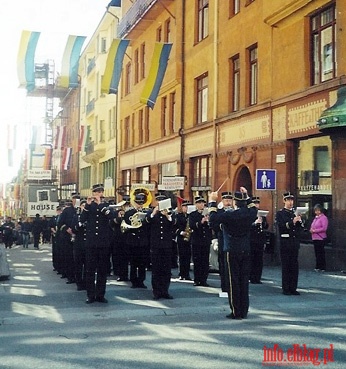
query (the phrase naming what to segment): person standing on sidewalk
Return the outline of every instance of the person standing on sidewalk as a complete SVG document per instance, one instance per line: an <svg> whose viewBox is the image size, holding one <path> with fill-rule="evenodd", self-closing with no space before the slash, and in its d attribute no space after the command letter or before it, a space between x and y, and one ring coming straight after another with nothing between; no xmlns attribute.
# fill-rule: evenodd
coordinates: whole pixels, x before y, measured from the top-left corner
<svg viewBox="0 0 346 369"><path fill-rule="evenodd" d="M284 207L276 213L276 220L280 241L280 252L282 271L282 293L285 295L301 295L297 290L299 269L298 259L300 244L300 233L303 229L303 223L300 215L295 213L293 209L294 199L294 195L289 192L284 192L283 197Z"/></svg>
<svg viewBox="0 0 346 369"><path fill-rule="evenodd" d="M314 248L316 260L316 264L315 271L318 272L320 271L323 272L326 270L325 248L327 238L328 218L324 213L323 208L320 204L315 204L314 209L315 217L310 227L310 232L312 237Z"/></svg>
<svg viewBox="0 0 346 369"><path fill-rule="evenodd" d="M42 222L40 216L40 214L36 214L34 219L32 223L32 232L33 236L34 246L35 249L39 249L40 237L41 237L42 229Z"/></svg>

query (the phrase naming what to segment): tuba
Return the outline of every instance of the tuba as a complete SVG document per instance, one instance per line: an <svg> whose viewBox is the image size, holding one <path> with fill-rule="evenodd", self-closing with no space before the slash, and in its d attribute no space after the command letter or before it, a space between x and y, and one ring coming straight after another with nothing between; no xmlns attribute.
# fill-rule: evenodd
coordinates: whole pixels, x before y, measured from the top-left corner
<svg viewBox="0 0 346 369"><path fill-rule="evenodd" d="M132 206L134 206L136 195L140 194L144 194L145 200L142 206L144 208L149 208L150 205L152 201L152 195L150 191L147 188L143 187L139 187L130 191L130 202Z"/></svg>

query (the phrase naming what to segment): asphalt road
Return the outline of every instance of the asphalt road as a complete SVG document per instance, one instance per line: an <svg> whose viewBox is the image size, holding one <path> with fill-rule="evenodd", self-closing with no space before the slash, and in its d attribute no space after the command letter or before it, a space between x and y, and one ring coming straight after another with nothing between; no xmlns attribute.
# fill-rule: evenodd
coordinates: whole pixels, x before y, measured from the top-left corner
<svg viewBox="0 0 346 369"><path fill-rule="evenodd" d="M219 297L219 279L217 274L211 274L208 282L212 287L193 287L192 282L172 278L170 292L175 299L154 301L150 289L145 290L131 289L128 282L116 282L112 276L108 280L106 296L109 304L96 303L89 305L85 304L85 291L77 291L75 285L67 285L52 269L50 245L43 245L40 250L23 249L20 245L6 251L11 270L11 279L0 282L0 368L13 369L174 369L219 369L297 366L304 367L315 366L344 369L346 365L346 275L336 272L318 273L308 270L300 271L299 286L300 296L285 296L280 293L281 271L276 267L264 267L263 285L250 285L250 309L248 319L239 321L226 319L229 310L227 298ZM146 284L150 287L150 275L148 271Z"/></svg>

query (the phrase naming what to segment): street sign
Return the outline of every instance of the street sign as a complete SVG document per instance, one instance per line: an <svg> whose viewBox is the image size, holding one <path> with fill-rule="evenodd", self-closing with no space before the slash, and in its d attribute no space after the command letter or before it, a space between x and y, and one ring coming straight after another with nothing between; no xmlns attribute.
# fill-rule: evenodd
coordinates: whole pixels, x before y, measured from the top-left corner
<svg viewBox="0 0 346 369"><path fill-rule="evenodd" d="M256 190L276 190L276 170L272 169L256 169Z"/></svg>

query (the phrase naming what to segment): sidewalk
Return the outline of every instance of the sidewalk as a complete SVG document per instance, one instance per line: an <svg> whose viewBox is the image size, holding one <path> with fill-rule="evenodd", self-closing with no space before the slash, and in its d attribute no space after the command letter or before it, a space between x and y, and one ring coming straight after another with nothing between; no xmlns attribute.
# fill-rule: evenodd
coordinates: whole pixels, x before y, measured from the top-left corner
<svg viewBox="0 0 346 369"><path fill-rule="evenodd" d="M264 361L265 348L277 347L286 351L295 345L325 350L333 346L333 362L328 362L329 369L343 369L346 361L346 275L332 272L318 273L308 270L300 270L299 285L300 296L286 296L281 293L281 271L279 267L264 267L262 285L250 285L250 309L248 319L237 321L224 318L229 311L228 299L219 297L219 276L211 273L208 282L211 287L194 287L191 281L181 281L172 277L170 291L174 300L153 300L150 285L150 275L148 271L146 283L148 289L131 289L129 282L117 282L113 276L108 279L106 295L109 304L96 303L89 305L85 304L86 291L77 291L75 285L69 285L52 270L51 245L43 245L40 250L34 250L31 246L28 250L16 245L6 252L12 275L8 281L0 281L0 368L7 369L127 369L236 369L240 368L253 369L268 365ZM271 367L282 367L285 363L279 361L277 366L270 363ZM301 366L312 366L308 363L295 362ZM321 368L327 364L320 360ZM173 275L178 273L174 268Z"/></svg>

